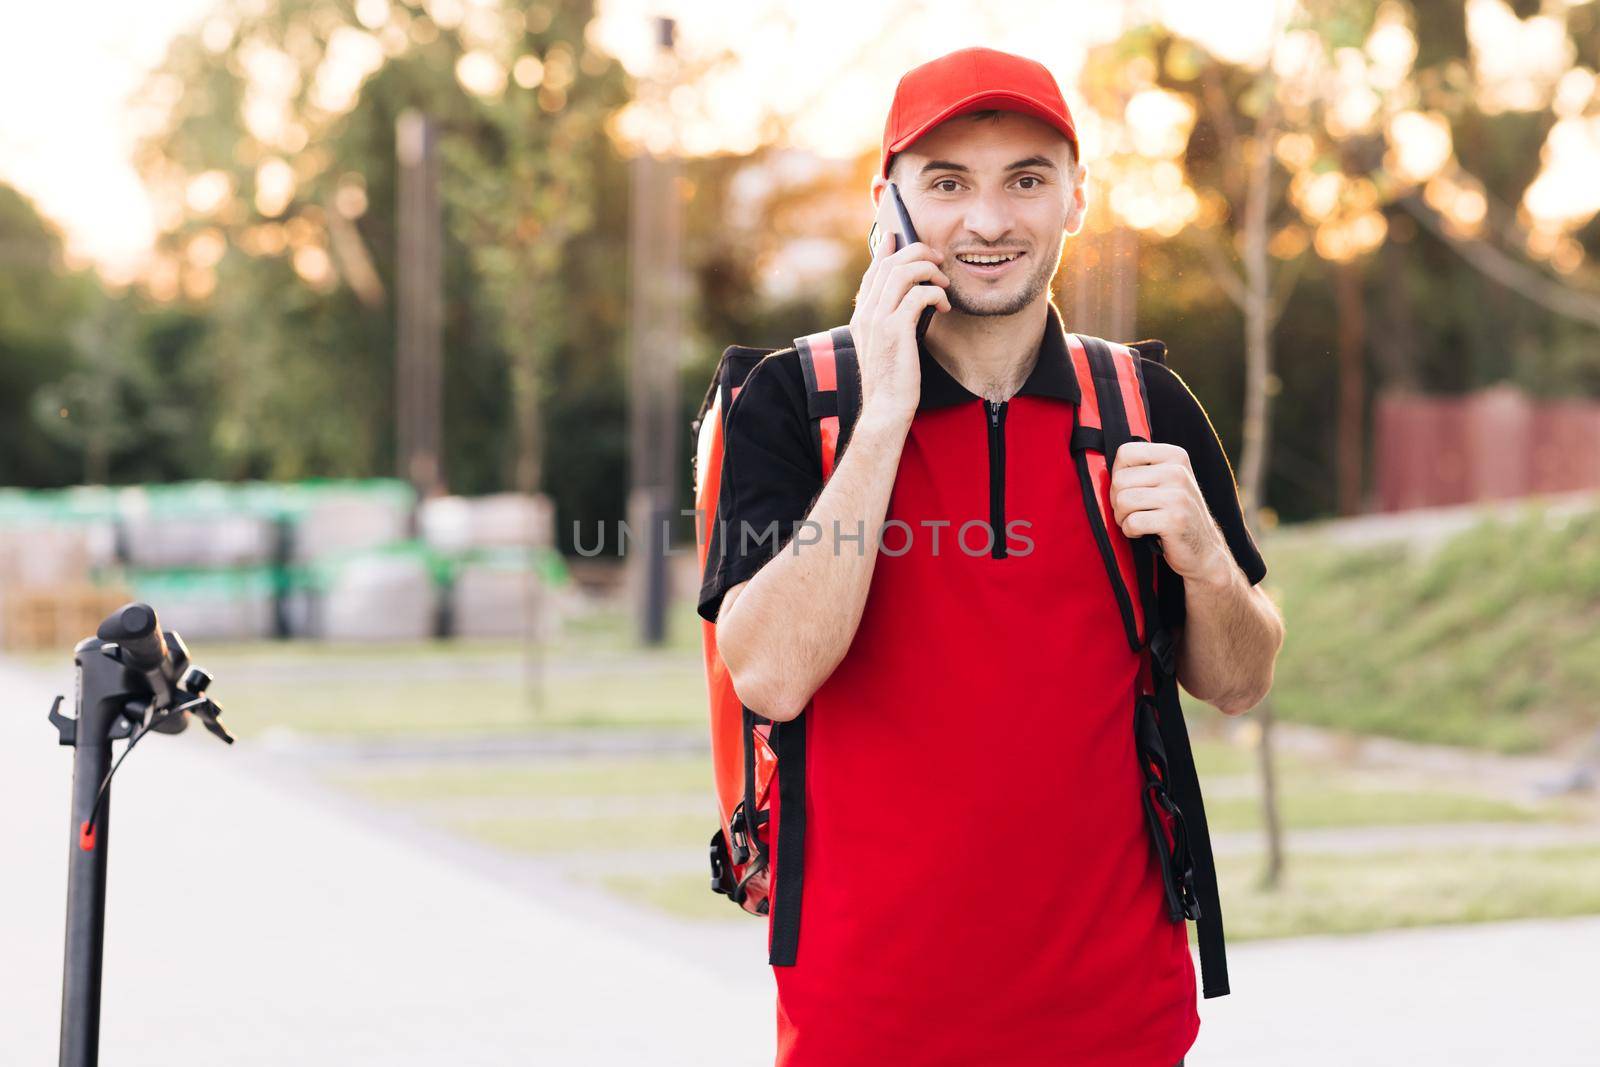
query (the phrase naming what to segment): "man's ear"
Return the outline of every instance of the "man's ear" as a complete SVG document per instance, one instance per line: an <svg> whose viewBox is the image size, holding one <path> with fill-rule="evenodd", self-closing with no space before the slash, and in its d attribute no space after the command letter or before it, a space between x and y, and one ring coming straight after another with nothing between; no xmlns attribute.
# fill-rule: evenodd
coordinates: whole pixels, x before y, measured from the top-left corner
<svg viewBox="0 0 1600 1067"><path fill-rule="evenodd" d="M881 174L874 175L870 188L870 196L873 208L875 213L884 191L887 186L887 181Z"/></svg>
<svg viewBox="0 0 1600 1067"><path fill-rule="evenodd" d="M1085 218L1087 203L1086 196L1087 166L1079 163L1076 167L1076 178L1069 193L1064 231L1068 236L1075 236L1080 232Z"/></svg>

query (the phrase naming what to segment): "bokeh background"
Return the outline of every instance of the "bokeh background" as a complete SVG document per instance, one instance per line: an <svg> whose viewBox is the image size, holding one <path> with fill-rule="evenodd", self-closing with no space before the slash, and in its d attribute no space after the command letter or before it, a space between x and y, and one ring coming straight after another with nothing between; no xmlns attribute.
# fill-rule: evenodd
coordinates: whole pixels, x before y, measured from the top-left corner
<svg viewBox="0 0 1600 1067"><path fill-rule="evenodd" d="M1065 253L1054 294L1070 328L1123 340L1160 337L1226 446L1289 633L1270 700L1238 721L1190 701L1235 959L1234 997L1207 1003L1192 1063L1595 1063L1580 1037L1585 954L1600 948L1600 265L1600 4L1572 0L878 3L424 0L67 0L9 12L0 42L0 676L5 679L8 935L1 1059L44 1063L54 1045L68 755L49 758L48 696L70 688L70 646L125 599L149 599L219 676L214 692L241 744L226 752L198 732L149 744L118 779L106 1038L121 1063L771 1062L771 991L759 925L707 889L706 842L714 828L695 593L690 426L726 344L772 346L845 321L862 270L881 122L901 72L946 50L981 43L1043 60L1068 91L1090 171L1088 224ZM195 1010L129 995L159 982L196 989L200 974L234 993ZM675 553L618 550L621 522L672 529Z"/></svg>

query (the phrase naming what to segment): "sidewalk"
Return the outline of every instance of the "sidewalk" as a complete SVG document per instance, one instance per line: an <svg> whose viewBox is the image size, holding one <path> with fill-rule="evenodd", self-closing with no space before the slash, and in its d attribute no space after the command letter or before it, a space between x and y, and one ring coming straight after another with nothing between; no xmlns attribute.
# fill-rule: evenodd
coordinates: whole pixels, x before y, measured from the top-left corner
<svg viewBox="0 0 1600 1067"><path fill-rule="evenodd" d="M569 887L508 883L328 805L321 796L296 794L253 772L243 742L231 751L197 727L178 737L152 736L143 742L115 778L102 1039L106 1067L200 1067L260 1065L704 1065L711 1047L719 1064L771 1064L773 1041L773 987L757 923L739 929L742 945L725 954L748 965L721 973L694 963L620 907L578 898ZM35 1066L55 1062L59 1013L70 750L58 747L47 721L50 683L0 663L0 781L4 783L5 908L0 908L0 1063ZM55 681L70 693L70 673Z"/></svg>
<svg viewBox="0 0 1600 1067"><path fill-rule="evenodd" d="M1600 1059L1595 1026L1594 962L1600 952L1600 917L1443 927L1350 936L1249 943L1229 948L1231 996L1200 1002L1201 1030L1186 1067L1353 1067L1359 1065L1422 1067L1506 1067L1513 1064L1537 1064L1541 1067L1593 1067Z"/></svg>
<svg viewBox="0 0 1600 1067"><path fill-rule="evenodd" d="M679 923L577 891L570 882L475 846L398 831L379 813L267 772L245 742L229 750L197 728L182 736L148 738L117 777L111 862L103 1044L106 1067L249 1065L590 1065L770 1065L774 1006L760 923ZM1562 1067L1600 1062L1593 1032L1593 961L1600 957L1600 917L1235 945L1230 952L1233 996L1201 1003L1202 1027L1190 1067L1329 1067L1360 1063L1494 1067L1520 1061ZM70 750L57 748L45 715L52 693L71 689L70 673L43 679L0 661L0 767L5 900L0 922L0 1063L54 1063L57 1029Z"/></svg>

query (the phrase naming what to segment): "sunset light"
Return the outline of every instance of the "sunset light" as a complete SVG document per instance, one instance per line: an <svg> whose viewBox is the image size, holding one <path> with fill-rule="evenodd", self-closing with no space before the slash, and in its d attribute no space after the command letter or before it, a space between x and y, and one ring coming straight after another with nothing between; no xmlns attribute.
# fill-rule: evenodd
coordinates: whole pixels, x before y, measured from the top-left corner
<svg viewBox="0 0 1600 1067"><path fill-rule="evenodd" d="M749 151L768 136L829 157L844 158L871 148L882 120L864 101L888 99L897 72L914 59L974 39L1027 52L1040 40L1053 42L1038 56L1067 84L1074 84L1087 49L1151 15L1236 63L1258 63L1269 54L1290 101L1331 86L1328 133L1345 139L1384 124L1396 176L1424 184L1444 167L1453 149L1443 116L1386 100L1415 60L1416 42L1398 5L1386 3L1363 47L1324 53L1314 37L1292 27L1274 39L1254 35L1293 15L1274 0L1234 0L1225 16L1213 6L1199 19L1188 4L1164 3L1099 8L1088 20L1047 3L1025 3L1028 17L943 0L922 4L914 33L898 33L861 56L837 44L854 36L880 39L877 9L835 0L805 20L789 21L769 4L729 6L685 0L646 8L643 0L609 0L587 36L593 46L614 52L640 77L656 69L646 16L661 11L679 19L680 69L697 76L658 100L645 95L618 113L612 128L619 143L699 155ZM545 111L557 108L577 62L573 53L513 54L512 33L548 15L500 7L494 0L431 0L421 9L383 0L360 0L355 24L332 27L325 42L242 41L237 55L248 80L240 114L255 142L254 205L267 218L282 211L307 173L283 164L354 104L364 82L388 60L447 31L471 44L456 63L454 75L466 92L489 99L515 89L538 92ZM234 41L234 18L203 0L165 0L145 7L154 16L140 33L141 59L116 46L112 24L68 28L61 15L36 9L40 32L11 35L10 41L47 40L116 54L69 95L43 97L50 107L7 113L12 132L0 144L0 172L31 191L68 232L71 249L118 278L138 269L158 229L172 225L171 196L139 185L124 157L86 161L124 139L51 136L73 114L114 125L127 95L173 32L199 21L205 47L218 54ZM1592 193L1600 119L1584 115L1594 95L1594 72L1567 67L1561 27L1551 15L1518 20L1501 0L1471 0L1468 13L1475 68L1491 108L1554 106L1563 114L1543 151L1544 168L1524 203L1542 225L1576 226L1600 209ZM1139 172L1105 159L1097 179L1123 174L1130 183L1110 203L1131 224L1169 234L1197 217L1193 196L1166 171ZM1175 157L1196 119L1189 101L1150 86L1127 99L1125 118L1133 152L1152 162ZM164 178L182 183L181 206L203 217L234 195L226 174L214 171ZM145 116L174 98L174 86L157 79L141 90ZM1 68L17 79L37 69L38 49ZM1085 138L1090 164L1116 146ZM67 192L104 186L99 196Z"/></svg>

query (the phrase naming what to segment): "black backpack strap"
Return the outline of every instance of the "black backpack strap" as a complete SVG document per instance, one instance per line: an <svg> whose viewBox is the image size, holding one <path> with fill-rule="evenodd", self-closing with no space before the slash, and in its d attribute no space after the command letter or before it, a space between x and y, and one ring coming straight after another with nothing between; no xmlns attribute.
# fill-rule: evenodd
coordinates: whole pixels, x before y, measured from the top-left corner
<svg viewBox="0 0 1600 1067"><path fill-rule="evenodd" d="M1230 992L1226 958L1225 937L1214 858L1198 775L1174 676L1156 673L1157 720L1168 763L1170 796L1181 813L1187 840L1193 896L1191 917L1195 918L1204 998L1222 997Z"/></svg>
<svg viewBox="0 0 1600 1067"><path fill-rule="evenodd" d="M778 773L779 809L774 880L772 887L771 936L769 963L774 966L792 966L796 963L803 894L804 845L806 819L806 749L808 716L803 712L794 719L774 724L773 735L779 762Z"/></svg>
<svg viewBox="0 0 1600 1067"><path fill-rule="evenodd" d="M862 398L858 358L849 329L845 326L843 341L836 345L836 363L837 389L840 423L839 454L841 458L847 447L860 413Z"/></svg>
<svg viewBox="0 0 1600 1067"><path fill-rule="evenodd" d="M766 810L757 808L755 766L756 762L755 739L758 721L766 721L741 704L741 714L744 770L742 803L736 808L730 820L730 848L734 862L747 866L738 887L743 891L744 883L766 868L770 860L770 848L759 831L765 824ZM743 903L742 891L735 902Z"/></svg>
<svg viewBox="0 0 1600 1067"><path fill-rule="evenodd" d="M1130 539L1145 630L1143 645L1149 655L1164 776L1162 781L1173 807L1177 844L1172 855L1161 859L1173 919L1186 918L1196 921L1204 998L1229 994L1224 933L1215 866L1198 775L1177 689L1175 642L1160 616L1154 581L1159 541L1153 534ZM1102 438L1098 441L1074 438L1074 451L1100 444L1109 471L1122 444L1141 439L1132 433L1113 356L1105 340L1076 334L1088 359L1100 415ZM1165 345L1157 341L1136 345L1139 356L1165 363ZM1145 425L1151 425L1140 357L1133 360ZM1112 580L1125 608L1129 597L1117 567L1108 559ZM1135 728L1141 747L1153 743L1139 727L1140 712L1136 707ZM1089 500L1091 526L1099 520L1098 507ZM1124 610L1125 621L1132 627L1131 615ZM1159 852L1164 846L1164 839L1156 843Z"/></svg>
<svg viewBox="0 0 1600 1067"><path fill-rule="evenodd" d="M778 789L779 813L771 898L771 938L768 962L774 966L792 966L796 963L802 907L806 813L806 746L808 717L804 711L794 719L772 725L771 739L778 758ZM807 403L814 445L818 449L824 481L830 477L847 446L860 410L860 381L853 336L847 325L795 340L807 390Z"/></svg>

